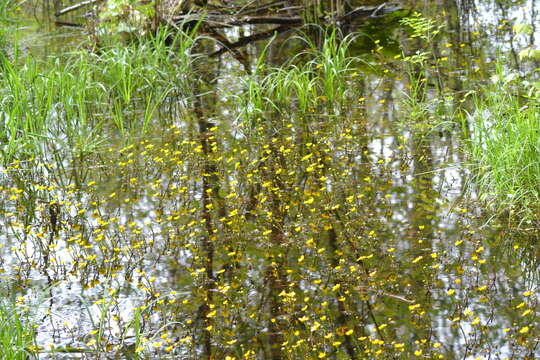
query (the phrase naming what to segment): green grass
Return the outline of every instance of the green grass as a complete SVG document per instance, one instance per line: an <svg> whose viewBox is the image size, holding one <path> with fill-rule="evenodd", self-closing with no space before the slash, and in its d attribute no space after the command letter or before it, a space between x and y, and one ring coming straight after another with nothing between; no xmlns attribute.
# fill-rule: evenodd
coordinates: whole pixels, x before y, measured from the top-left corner
<svg viewBox="0 0 540 360"><path fill-rule="evenodd" d="M29 55L24 58L11 58L0 52L0 110L0 157L7 161L17 157L32 156L39 152L50 153L68 149L78 152L91 152L105 143L112 141L125 141L145 135L153 122L158 121L158 111L171 93L180 99L190 96L191 92L187 84L187 75L193 58L189 55L195 39L188 34L176 32L173 46L165 46L166 38L172 35L166 30L162 30L154 37L129 45L119 45L103 50L98 54L83 50L55 58L37 59Z"/></svg>
<svg viewBox="0 0 540 360"><path fill-rule="evenodd" d="M16 0L2 0L0 3L0 53L4 53L7 45L6 39L6 35L9 31L8 28L11 21L10 16L12 11L16 4Z"/></svg>
<svg viewBox="0 0 540 360"><path fill-rule="evenodd" d="M13 58L0 54L0 67L4 70L0 80L0 157L5 161L45 154L65 153L66 149L77 154L94 152L112 142L129 142L146 135L151 127L170 125L171 116L160 117L160 110L172 110L164 105L171 99L168 105L179 106L183 100L193 96L192 83L194 77L192 48L197 40L193 33L176 32L173 46L166 45L170 32L162 30L155 36L130 45L118 45L102 50L97 54L83 50L55 58L39 59L29 56L18 58L20 52L15 49ZM301 53L282 67L265 69L261 59L254 74L248 76L244 83L244 93L235 98L242 111L242 115L252 121L270 110L284 112L291 109L305 115L311 113L334 115L340 113L350 90L350 76L358 59L348 56L348 48L354 37L340 38L335 31L326 35L320 46L305 39L308 50Z"/></svg>
<svg viewBox="0 0 540 360"><path fill-rule="evenodd" d="M298 114L305 115L311 112L319 114L325 113L336 114L346 104L351 86L351 75L360 59L348 55L349 46L355 37L351 36L340 39L336 31L327 33L320 46L308 40L307 36L293 38L307 43L307 50L294 57L281 67L264 68L262 59L266 53L263 52L256 67L256 71L252 74L243 79L243 93L236 97L243 119L250 122L262 117L268 112L284 112L291 111Z"/></svg>
<svg viewBox="0 0 540 360"><path fill-rule="evenodd" d="M0 2L0 22L5 22L9 20L9 17L10 13L13 9L16 3L16 1L12 0L3 0L1 1Z"/></svg>
<svg viewBox="0 0 540 360"><path fill-rule="evenodd" d="M516 87L521 86L502 81L498 81L496 85L485 90L482 98L477 98L475 102L475 115L471 117L469 150L477 166L476 177L481 199L492 202L498 210L510 210L510 214L520 218L530 220L538 217L540 198L540 99L533 97L525 97L516 92ZM498 76L502 76L500 71Z"/></svg>
<svg viewBox="0 0 540 360"><path fill-rule="evenodd" d="M22 317L19 313L17 308L13 305L4 300L0 300L0 358L4 360L24 360L29 359L32 355L29 349L35 344L35 339L32 324Z"/></svg>

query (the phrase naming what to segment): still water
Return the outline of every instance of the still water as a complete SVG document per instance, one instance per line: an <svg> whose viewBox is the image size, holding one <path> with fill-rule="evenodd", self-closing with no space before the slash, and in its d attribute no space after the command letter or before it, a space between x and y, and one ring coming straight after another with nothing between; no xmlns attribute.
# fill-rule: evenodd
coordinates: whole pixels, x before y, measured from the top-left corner
<svg viewBox="0 0 540 360"><path fill-rule="evenodd" d="M80 153L68 148L1 166L1 289L35 322L39 359L203 358L270 359L391 359L532 359L538 357L538 235L532 223L499 220L476 194L458 113L464 109L475 116L470 97L491 80L497 56L507 57L506 71L527 72L534 64L518 62L517 50L539 41L535 36L516 37L511 26L523 22L538 26L538 2L466 0L401 2L403 9L413 9L434 20L442 31L429 47L416 38L411 38L395 17L374 22L359 28L360 34L350 47L353 56L363 60L346 79L343 98L334 102L323 94L303 113L298 99L280 105L279 100L258 113L246 99L246 83L254 77L230 54L203 61L196 76L203 79L204 86L193 80L194 97L169 96L153 119L150 132L127 143L118 139L112 128L99 151ZM84 31L58 29L21 15L23 24L16 32L22 51L41 57L57 56L60 51L75 51ZM265 66L279 66L302 50L298 42L288 40L289 33L267 48L263 41L242 50L248 64L254 65L259 53L267 51ZM419 51L429 51L432 57L424 65L427 90L419 102L411 93L411 68L398 57ZM203 44L202 53L214 44Z"/></svg>

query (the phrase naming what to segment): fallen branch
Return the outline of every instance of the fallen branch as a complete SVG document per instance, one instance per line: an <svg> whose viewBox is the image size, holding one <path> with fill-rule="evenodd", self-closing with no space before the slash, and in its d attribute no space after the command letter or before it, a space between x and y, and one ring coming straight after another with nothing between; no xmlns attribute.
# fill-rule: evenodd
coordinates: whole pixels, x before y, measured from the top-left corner
<svg viewBox="0 0 540 360"><path fill-rule="evenodd" d="M260 24L268 24L281 25L267 31L244 37L233 43L229 42L223 35L217 40L221 43L222 48L210 54L210 57L218 56L230 50L236 56L234 49L245 46L253 42L269 38L277 34L285 32L304 24L304 19L299 16L284 17L268 16L247 16L236 18L230 15L210 14L192 14L194 13L174 17L173 19L176 24L180 23L184 24L196 21L204 22L216 35L215 29L222 27L229 27ZM386 3L378 6L368 7L359 7L337 19L332 19L332 17L326 16L319 19L320 23L331 21L336 21L341 24L349 23L360 18L371 18L383 16L401 8L394 6L388 6Z"/></svg>
<svg viewBox="0 0 540 360"><path fill-rule="evenodd" d="M234 26L238 26L252 24L265 24L288 25L300 25L303 23L303 19L300 17L266 17L260 16L262 17L245 17L238 20L229 22L230 25Z"/></svg>
<svg viewBox="0 0 540 360"><path fill-rule="evenodd" d="M256 7L242 7L240 11L236 14L240 15L244 15L256 13L260 12L276 7L280 5L288 5L287 1L283 0L277 0L279 1L275 1Z"/></svg>
<svg viewBox="0 0 540 360"><path fill-rule="evenodd" d="M238 18L228 15L223 15L207 14L203 15L197 14L188 14L184 15L176 16L172 19L176 24L194 22L200 21L215 28L218 27L230 27L246 25L263 24L288 25L301 25L303 21L301 17L283 17L261 16L242 17Z"/></svg>
<svg viewBox="0 0 540 360"><path fill-rule="evenodd" d="M400 7L387 5L386 3L380 4L382 5L371 7L366 7L364 6L356 8L343 16L338 21L345 22L349 22L359 18L373 18L380 17L400 9Z"/></svg>
<svg viewBox="0 0 540 360"><path fill-rule="evenodd" d="M81 2L71 6L65 8L60 10L54 14L56 17L61 16L86 6L95 4L104 0L88 0Z"/></svg>
<svg viewBox="0 0 540 360"><path fill-rule="evenodd" d="M192 13L173 17L173 21L177 24L193 21L200 21L205 23L214 27L230 27L247 25L266 24L300 26L304 24L304 19L300 16L281 17L273 16L236 16L228 14L220 14L210 13L204 14ZM349 23L355 20L365 18L375 18L380 17L400 9L400 7L384 4L377 6L365 6L359 7L339 18L334 18L330 15L322 16L317 20L321 23L333 22L337 20L338 23L344 24Z"/></svg>
<svg viewBox="0 0 540 360"><path fill-rule="evenodd" d="M62 21L55 21L55 25L60 27L77 28L83 28L83 25L75 23Z"/></svg>
<svg viewBox="0 0 540 360"><path fill-rule="evenodd" d="M286 25L281 26L277 27L265 32L263 32L241 38L237 41L233 43L229 43L220 49L210 54L209 56L212 57L218 56L228 51L241 47L248 45L250 43L261 40L269 38L275 35L275 34L279 34L287 31L292 29L293 27Z"/></svg>

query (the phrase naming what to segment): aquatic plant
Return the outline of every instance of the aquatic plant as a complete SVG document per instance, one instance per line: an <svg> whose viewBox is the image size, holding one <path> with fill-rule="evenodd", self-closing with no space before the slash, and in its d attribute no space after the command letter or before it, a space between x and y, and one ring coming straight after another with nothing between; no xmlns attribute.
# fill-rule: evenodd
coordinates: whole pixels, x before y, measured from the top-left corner
<svg viewBox="0 0 540 360"><path fill-rule="evenodd" d="M533 219L538 220L538 206L540 202L540 188L538 180L540 176L540 100L534 91L530 93L520 78L507 73L499 62L496 75L492 77L492 84L475 97L475 110L463 124L471 123L465 130L470 134L469 149L476 164L476 181L479 187L480 198L493 204L497 211L502 211L520 222ZM527 92L534 96L526 96Z"/></svg>
<svg viewBox="0 0 540 360"><path fill-rule="evenodd" d="M108 0L102 7L99 16L99 27L101 31L114 36L118 35L122 36L126 39L135 38L145 35L149 29L149 25L154 25L154 30L159 21L152 21L160 14L156 13L159 2L157 1L145 2L141 1L119 0Z"/></svg>
<svg viewBox="0 0 540 360"><path fill-rule="evenodd" d="M401 57L402 63L408 79L407 91L400 104L405 125L416 130L425 132L440 124L434 120L432 115L437 107L438 103L438 99L428 92L429 83L435 86L435 91L441 92L441 83L439 69L430 70L430 63L438 61L434 57L434 48L437 37L443 28L443 25L439 25L432 19L424 17L421 13L416 12L411 15L400 20L400 24L405 27L405 33L409 33L409 42L416 41L420 44L409 45L410 49L408 54L403 53Z"/></svg>
<svg viewBox="0 0 540 360"><path fill-rule="evenodd" d="M352 75L361 58L348 56L348 48L358 34L352 34L341 39L337 31L333 29L324 37L320 47L306 36L298 36L291 40L299 40L307 45L307 49L286 62L283 66L276 68L266 68L262 62L265 52L261 54L254 73L242 78L245 93L236 97L241 105L241 115L250 122L262 116L269 111L281 112L290 110L291 106L295 106L300 114L320 113L327 112L331 114L339 113L344 104L348 101L348 93L351 88Z"/></svg>
<svg viewBox="0 0 540 360"><path fill-rule="evenodd" d="M21 311L13 304L12 304L4 298L0 300L0 357L4 360L25 360L31 358L34 354L31 349L35 343L35 332L32 324L28 319L21 315Z"/></svg>
<svg viewBox="0 0 540 360"><path fill-rule="evenodd" d="M170 30L160 29L155 37L127 46L116 46L104 50L99 54L90 53L84 50L55 59L38 60L29 55L24 58L11 59L6 55L0 53L0 65L4 70L0 82L1 105L0 120L2 127L0 134L2 145L1 154L7 160L26 154L30 156L38 152L69 148L76 152L92 152L106 141L125 140L145 134L151 124L158 116L158 109L164 105L169 95L174 92L176 97L189 97L191 93L187 81L189 72L188 68L193 60L190 50L195 41L190 35L180 31L172 35ZM164 46L169 40L173 46ZM119 132L109 132L116 128Z"/></svg>
<svg viewBox="0 0 540 360"><path fill-rule="evenodd" d="M0 4L0 20L1 22L5 22L9 20L10 16L10 12L12 11L15 6L17 2L17 0L3 0Z"/></svg>
<svg viewBox="0 0 540 360"><path fill-rule="evenodd" d="M36 318L41 357L224 359L375 359L538 358L538 275L534 232L517 233L488 224L476 215L483 204L461 202L463 151L459 132L427 137L422 126L401 127L400 121L422 120L433 114L425 83L436 77L432 54L415 54L416 43L408 60L370 57L381 62L373 75L369 66L356 67L365 56L354 52L354 36L343 39L331 32L312 42L309 34L242 52L232 46L207 41L195 43L191 32L176 39L165 32L157 36L99 49L100 53L79 51L43 61L24 57L6 57L1 100L19 122L4 131L3 146L15 133L11 162L3 161L0 171L0 271L9 287L29 298L42 283L50 284L49 301ZM419 103L415 114L393 111L403 104L404 92ZM419 87L408 90L402 74L414 63ZM510 86L521 110L535 93ZM384 42L370 37L373 54L381 54ZM226 46L235 57L214 55Z"/></svg>

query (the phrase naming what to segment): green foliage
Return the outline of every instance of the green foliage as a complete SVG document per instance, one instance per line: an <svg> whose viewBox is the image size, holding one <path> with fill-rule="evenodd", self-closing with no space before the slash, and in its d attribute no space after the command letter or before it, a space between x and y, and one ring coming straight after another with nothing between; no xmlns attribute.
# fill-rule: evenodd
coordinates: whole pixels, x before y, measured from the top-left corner
<svg viewBox="0 0 540 360"><path fill-rule="evenodd" d="M0 22L4 22L8 21L10 16L10 12L12 11L15 6L17 2L16 0L3 0L1 1L0 2Z"/></svg>
<svg viewBox="0 0 540 360"><path fill-rule="evenodd" d="M456 132L424 137L445 116L454 122L454 108L439 105L460 104L470 89L465 81L454 88L445 76L432 81L440 67L430 49L439 31L434 22L416 15L403 23L412 34L410 56L399 62L397 57L377 58L387 42L365 36L373 46L353 57L352 36L341 39L336 32L325 33L316 43L301 37L307 49L292 56L271 42L259 55L253 72L242 72L239 88L236 62L227 56L203 60L193 55L196 39L192 34L173 34L161 29L156 36L100 49L99 55L84 51L39 61L32 57L3 57L0 78L0 139L5 155L0 180L0 236L2 240L0 270L11 287L34 293L40 282L61 281L39 319L44 356L129 359L363 359L447 359L507 356L522 359L537 353L538 295L524 264L526 258L535 272L534 256L525 256L515 238L475 217L480 204L475 197L471 212L455 199L465 176L445 167L448 160L462 171L462 140ZM470 137L469 150L475 161L482 198L500 203L523 215L538 208L538 190L527 193L538 181L538 83L498 71L493 84L477 97L471 123L463 125ZM128 15L137 2L111 1L111 23ZM381 71L375 75L363 73L358 66L370 50ZM20 325L32 329L20 304L5 313L18 315ZM216 44L200 42L196 52L213 52ZM271 60L291 56L282 66L264 62L268 50ZM468 63L458 75L468 77ZM80 323L69 324L72 311ZM13 325L5 337L16 338ZM249 7L257 1L236 1Z"/></svg>
<svg viewBox="0 0 540 360"><path fill-rule="evenodd" d="M520 93L527 92L522 81L505 73L500 65L497 74L493 79L494 84L476 97L475 112L471 117L469 149L473 158L477 164L477 179L482 199L491 201L499 211L506 210L523 220L537 218L540 201L540 186L538 180L540 176L540 99L533 91L532 96L525 97Z"/></svg>
<svg viewBox="0 0 540 360"><path fill-rule="evenodd" d="M35 342L35 336L32 324L25 318L21 316L18 308L4 299L0 300L0 358L4 360L28 360L32 355L31 349Z"/></svg>
<svg viewBox="0 0 540 360"><path fill-rule="evenodd" d="M533 60L540 60L540 49L530 48L526 48L522 50L521 50L518 55L521 61L522 60L530 59Z"/></svg>
<svg viewBox="0 0 540 360"><path fill-rule="evenodd" d="M437 22L433 19L424 17L421 13L415 12L411 16L401 19L400 22L401 24L409 27L412 31L411 38L419 38L424 40L429 43L433 41L434 39L440 32L443 29L444 25L437 25Z"/></svg>
<svg viewBox="0 0 540 360"><path fill-rule="evenodd" d="M58 58L41 61L29 56L23 59L12 59L0 54L0 66L5 70L0 78L0 120L1 126L0 139L3 146L0 150L6 159L25 154L29 156L43 149L43 143L49 149L70 148L77 152L92 152L107 139L112 140L119 137L125 140L145 134L157 115L157 111L171 93L186 97L190 95L186 74L191 63L190 52L195 40L190 35L180 32L174 36L172 47L165 46L165 41L172 34L162 28L155 37L127 46L118 45L102 51L99 55L83 51ZM112 136L106 133L115 128L119 131Z"/></svg>
<svg viewBox="0 0 540 360"><path fill-rule="evenodd" d="M101 9L100 18L100 30L106 34L119 35L126 37L139 37L145 34L151 20L156 16L155 11L155 1L127 0L107 0Z"/></svg>
<svg viewBox="0 0 540 360"><path fill-rule="evenodd" d="M16 4L16 0L2 0L0 3L0 54L4 52L4 48L7 46L5 38L7 34L8 30L8 26L11 21L11 13ZM1 72L1 67L0 70Z"/></svg>
<svg viewBox="0 0 540 360"><path fill-rule="evenodd" d="M296 56L282 67L265 69L260 59L255 73L242 80L245 93L238 97L242 110L241 116L248 121L253 121L271 110L276 112L287 111L292 104L300 114L306 115L315 112L320 113L326 111L330 113L338 112L347 100L353 72L360 59L348 56L348 49L355 36L348 36L341 40L335 31L325 36L320 48L314 43L307 41L308 50Z"/></svg>
<svg viewBox="0 0 540 360"><path fill-rule="evenodd" d="M429 99L427 88L428 78L430 74L428 63L434 58L431 50L433 43L443 27L442 25L437 26L435 20L424 17L419 13L415 11L411 16L401 19L400 23L412 31L410 38L415 39L419 39L423 41L421 48L428 51L418 50L413 54L405 55L404 53L402 57L404 68L409 78L408 90L401 103L403 117L407 123L407 127L423 132L429 131L439 123L429 119L433 119L432 115L437 106L437 101L433 97Z"/></svg>
<svg viewBox="0 0 540 360"><path fill-rule="evenodd" d="M523 49L518 53L519 60L540 60L540 49L537 49L531 46ZM518 23L513 26L513 31L515 34L514 39L517 39L521 35L531 35L533 32L533 27L529 24L522 23Z"/></svg>
<svg viewBox="0 0 540 360"><path fill-rule="evenodd" d="M533 29L531 25L529 24L522 23L518 23L513 26L513 30L516 35L523 34L529 35L533 33Z"/></svg>

